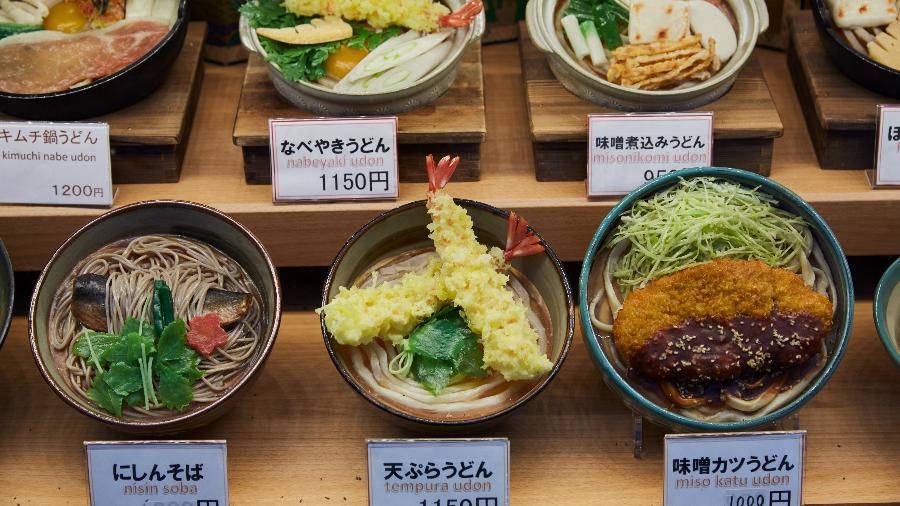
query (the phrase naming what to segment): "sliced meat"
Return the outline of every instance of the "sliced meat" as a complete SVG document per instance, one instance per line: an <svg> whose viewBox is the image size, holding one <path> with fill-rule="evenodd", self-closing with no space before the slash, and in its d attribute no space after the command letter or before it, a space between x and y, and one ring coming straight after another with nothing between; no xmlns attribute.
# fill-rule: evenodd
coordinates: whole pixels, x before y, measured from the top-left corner
<svg viewBox="0 0 900 506"><path fill-rule="evenodd" d="M86 81L92 81L112 74L136 61L158 44L169 30L167 23L151 20L136 20L123 22L102 30L97 30L75 35L44 34L42 38L37 36L23 37L19 43L13 37L0 47L0 91L21 94L34 94L64 91Z"/></svg>

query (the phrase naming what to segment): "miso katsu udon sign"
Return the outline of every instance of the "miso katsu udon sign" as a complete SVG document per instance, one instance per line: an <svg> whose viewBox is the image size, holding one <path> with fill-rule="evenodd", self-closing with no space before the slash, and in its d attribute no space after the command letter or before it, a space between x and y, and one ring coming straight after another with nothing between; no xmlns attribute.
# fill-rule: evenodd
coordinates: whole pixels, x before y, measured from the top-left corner
<svg viewBox="0 0 900 506"><path fill-rule="evenodd" d="M369 506L509 506L508 480L509 458L509 440L504 438L492 439L480 439L368 440Z"/></svg>
<svg viewBox="0 0 900 506"><path fill-rule="evenodd" d="M665 475L664 506L693 506L697 505L724 506L802 506L802 484L804 464L805 431L711 434L666 434L664 455Z"/></svg>
<svg viewBox="0 0 900 506"><path fill-rule="evenodd" d="M226 441L133 441L128 442L86 442L91 502L92 506L153 506L157 505L228 506L227 465Z"/></svg>
<svg viewBox="0 0 900 506"><path fill-rule="evenodd" d="M624 195L646 182L679 169L712 165L713 127L713 113L698 113L622 114L597 114L589 115L587 196Z"/></svg>
<svg viewBox="0 0 900 506"><path fill-rule="evenodd" d="M111 206L113 201L110 158L109 129L108 124L29 122L0 122L0 203L100 206Z"/></svg>
<svg viewBox="0 0 900 506"><path fill-rule="evenodd" d="M380 117L376 118L349 118L271 119L269 123L273 202L331 200L396 199L398 194L397 117Z"/></svg>

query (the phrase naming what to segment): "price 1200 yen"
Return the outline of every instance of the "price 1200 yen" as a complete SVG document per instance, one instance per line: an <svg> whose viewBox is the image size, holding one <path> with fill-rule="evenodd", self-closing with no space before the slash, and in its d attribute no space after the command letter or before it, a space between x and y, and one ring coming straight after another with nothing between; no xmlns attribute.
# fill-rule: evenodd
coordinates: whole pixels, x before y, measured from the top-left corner
<svg viewBox="0 0 900 506"><path fill-rule="evenodd" d="M51 187L55 196L76 197L102 197L104 191L103 187L93 187L89 185L69 185L52 185Z"/></svg>

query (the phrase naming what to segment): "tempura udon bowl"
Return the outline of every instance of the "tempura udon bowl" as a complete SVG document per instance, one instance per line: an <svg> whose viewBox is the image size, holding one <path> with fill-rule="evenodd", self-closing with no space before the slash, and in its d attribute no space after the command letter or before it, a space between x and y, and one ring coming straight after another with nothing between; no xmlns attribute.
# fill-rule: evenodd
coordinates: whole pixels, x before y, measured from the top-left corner
<svg viewBox="0 0 900 506"><path fill-rule="evenodd" d="M165 434L187 430L207 424L225 413L249 388L271 351L280 324L281 292L276 270L262 244L242 225L218 210L199 204L180 201L145 201L118 208L95 219L77 231L55 252L39 278L31 302L29 317L29 337L34 358L41 373L53 391L71 406L86 415L122 431L145 434ZM230 370L210 399L200 401L197 397L182 411L164 409L146 414L130 410L127 402L122 417L111 414L86 397L73 380L66 353L69 349L51 345L51 339L58 334L55 313L61 305L59 294L71 289L74 274L90 258L112 247L147 237L171 237L205 246L233 262L254 289L254 317L261 327L253 333L253 345L238 365ZM187 262L184 250L140 252L143 257L176 258L177 263ZM177 306L180 295L196 290L195 285L171 284ZM188 279L191 272L199 272L202 267L194 265L178 275ZM107 257L98 262L115 263L115 258ZM203 380L194 384L194 392ZM204 374L207 379L212 373L208 370ZM177 315L187 321L188 317Z"/></svg>
<svg viewBox="0 0 900 506"><path fill-rule="evenodd" d="M846 258L834 234L819 214L799 196L772 180L743 170L705 167L682 170L648 182L632 192L616 205L604 219L591 241L586 253L579 281L579 302L584 339L589 352L608 386L621 397L625 404L636 413L659 425L678 431L732 431L772 425L779 420L795 412L823 388L837 367L844 353L849 339L854 307L853 289ZM828 355L809 376L805 377L778 408L725 421L700 419L684 415L640 381L631 375L611 335L601 331L591 322L592 298L604 278L601 265L605 266L603 251L620 223L622 215L629 211L635 204L675 185L682 178L689 180L697 177L712 177L749 188L757 188L775 199L778 208L793 214L805 221L832 277L834 290L834 308L831 329L823 339Z"/></svg>
<svg viewBox="0 0 900 506"><path fill-rule="evenodd" d="M900 259L896 259L887 270L878 283L874 297L873 310L877 332L886 350L900 368Z"/></svg>
<svg viewBox="0 0 900 506"><path fill-rule="evenodd" d="M566 0L530 0L527 6L526 21L532 42L545 56L552 72L565 88L582 99L619 110L632 111L671 111L692 109L716 100L729 90L754 50L758 36L768 28L768 12L762 0L726 0L737 21L737 50L725 65L709 79L693 85L666 90L644 90L631 88L603 79L580 64L564 38L559 22L560 14Z"/></svg>
<svg viewBox="0 0 900 506"><path fill-rule="evenodd" d="M379 409L416 427L449 430L453 428L468 429L487 424L510 414L538 395L556 375L566 357L574 332L574 300L560 261L550 247L541 241L547 249L541 254L513 259L511 275L525 285L533 301L540 297L545 308L540 317L547 334L547 355L553 365L550 371L533 380L511 382L501 392L503 400L487 407L467 405L453 412L413 407L396 402L392 397L396 392L380 392L364 379L363 372L353 358L356 348L338 344L327 329L323 313L321 328L328 353L341 375L356 392ZM424 201L417 201L383 213L354 233L335 258L324 286L322 303L323 307L338 294L339 288L356 285L374 269L408 254L419 255L433 247L426 227L431 221ZM461 199L455 199L472 218L479 242L488 246L502 246L506 241L508 213L483 203Z"/></svg>

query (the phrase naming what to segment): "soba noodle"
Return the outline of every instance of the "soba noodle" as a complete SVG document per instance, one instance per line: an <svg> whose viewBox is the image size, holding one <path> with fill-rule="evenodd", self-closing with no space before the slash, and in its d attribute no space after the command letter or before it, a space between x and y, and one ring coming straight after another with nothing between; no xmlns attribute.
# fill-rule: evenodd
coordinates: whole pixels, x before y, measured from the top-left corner
<svg viewBox="0 0 900 506"><path fill-rule="evenodd" d="M485 378L456 377L437 397L428 391L411 376L403 377L392 374L390 364L398 353L394 345L386 341L377 340L359 347L337 345L349 364L348 368L371 393L388 403L402 408L431 415L437 414L446 418L471 418L482 413L493 412L506 404L510 404L535 385L537 381L518 381L508 382L497 372ZM405 273L423 271L436 254L432 248L410 252L377 264L355 282L355 286L368 287L399 282ZM517 271L511 270L508 289L513 291L528 309L528 320L539 336L539 347L543 353L548 354L550 338L550 315L535 287Z"/></svg>
<svg viewBox="0 0 900 506"><path fill-rule="evenodd" d="M687 417L710 422L732 422L744 420L749 416L757 417L770 413L787 404L799 395L825 365L829 353L824 339L817 363L796 383L785 391L776 393L771 390L751 400L746 400L726 392L725 407L674 408ZM622 305L623 295L616 285L612 272L616 271L618 263L631 245L627 242L620 242L599 258L596 265L600 267L590 283L595 290L589 306L589 314L592 324L605 336L610 336L613 331L613 322ZM836 290L831 271L820 248L814 239L809 229L804 228L805 245L801 254L796 254L784 268L801 276L805 284L830 299L834 311L837 305ZM615 347L606 342L607 352L618 371L628 371L627 366Z"/></svg>
<svg viewBox="0 0 900 506"><path fill-rule="evenodd" d="M95 373L94 366L87 360L77 356L73 350L76 340L85 330L72 314L73 280L81 274L92 273L108 277L106 290L107 330L118 333L129 316L147 320L146 303L155 279L163 279L172 291L176 318L187 320L202 314L207 292L214 288L251 294L250 308L245 317L229 330L227 344L201 360L199 368L205 375L193 386L193 402L206 403L214 401L244 373L244 366L254 355L260 342L260 332L264 324L259 293L252 280L239 264L220 251L198 241L175 235L153 235L112 243L84 259L57 289L50 313L49 340L58 364L69 384L85 399ZM124 412L125 416L138 414L160 416L170 412L163 407L153 407L149 410L128 407Z"/></svg>

